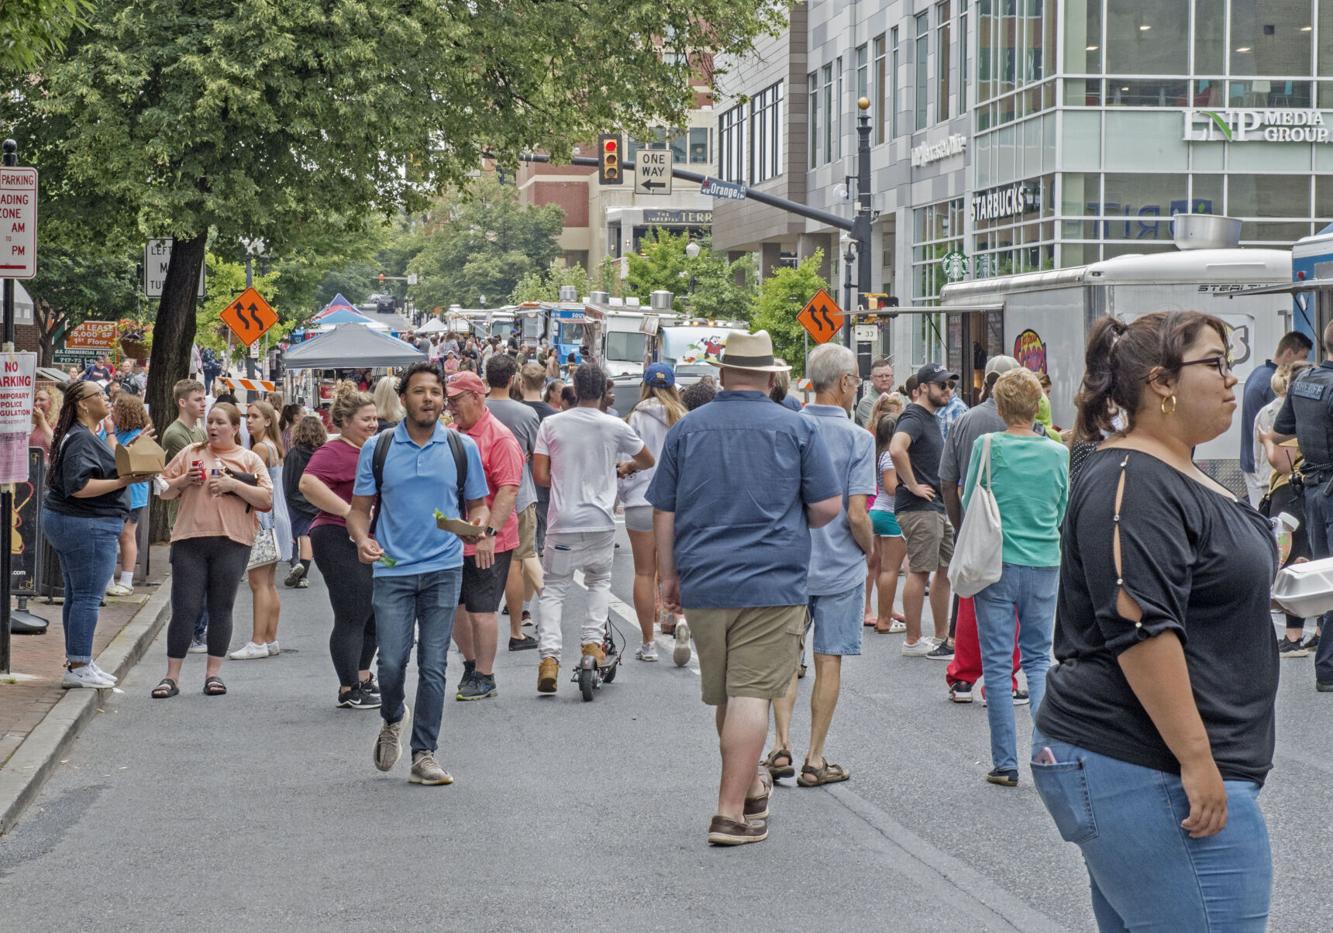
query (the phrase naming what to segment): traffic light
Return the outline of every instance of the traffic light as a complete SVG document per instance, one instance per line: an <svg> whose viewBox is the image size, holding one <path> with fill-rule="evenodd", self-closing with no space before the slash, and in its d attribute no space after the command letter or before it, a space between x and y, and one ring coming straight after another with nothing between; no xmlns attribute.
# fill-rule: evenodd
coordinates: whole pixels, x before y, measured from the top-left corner
<svg viewBox="0 0 1333 933"><path fill-rule="evenodd" d="M616 134L600 134L599 139L599 184L606 185L620 185L623 181L623 177L620 148L620 136Z"/></svg>

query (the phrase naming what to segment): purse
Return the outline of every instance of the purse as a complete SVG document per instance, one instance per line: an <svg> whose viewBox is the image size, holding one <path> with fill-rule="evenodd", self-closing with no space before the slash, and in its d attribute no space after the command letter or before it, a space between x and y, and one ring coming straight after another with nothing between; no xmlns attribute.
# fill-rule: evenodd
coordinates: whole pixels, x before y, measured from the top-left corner
<svg viewBox="0 0 1333 933"><path fill-rule="evenodd" d="M983 455L977 469L984 472L979 477L959 530L953 556L948 569L948 578L956 594L965 598L974 596L983 589L999 580L1003 571L1003 538L999 508L993 493L991 477L991 434L984 435Z"/></svg>
<svg viewBox="0 0 1333 933"><path fill-rule="evenodd" d="M276 529L270 513L260 513L260 525L246 567L247 572L254 569L276 564L280 558Z"/></svg>

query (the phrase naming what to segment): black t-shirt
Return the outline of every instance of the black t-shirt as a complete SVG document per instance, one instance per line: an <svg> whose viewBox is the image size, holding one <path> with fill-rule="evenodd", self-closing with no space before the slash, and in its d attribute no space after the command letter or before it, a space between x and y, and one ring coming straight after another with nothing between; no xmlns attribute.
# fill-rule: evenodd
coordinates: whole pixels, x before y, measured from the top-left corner
<svg viewBox="0 0 1333 933"><path fill-rule="evenodd" d="M524 404L533 409L537 414L539 418L539 422L549 416L557 413L558 410L544 401L532 401L524 400Z"/></svg>
<svg viewBox="0 0 1333 933"><path fill-rule="evenodd" d="M898 419L894 434L903 433L912 439L908 453L913 472L918 483L931 487L935 492L935 500L929 501L915 495L908 490L901 476L895 495L895 512L902 512L931 510L944 512L939 475L943 446L943 437L935 415L920 405L913 403L906 408Z"/></svg>
<svg viewBox="0 0 1333 933"><path fill-rule="evenodd" d="M61 440L57 470L51 475L46 497L46 507L62 514L85 517L104 517L123 518L129 513L129 487L96 497L78 498L72 494L82 489L90 479L114 479L118 476L114 455L108 445L80 423L76 422Z"/></svg>
<svg viewBox="0 0 1333 933"><path fill-rule="evenodd" d="M1178 773L1180 766L1130 687L1116 657L1147 638L1174 630L1182 642L1194 697L1222 778L1262 782L1271 768L1275 742L1274 707L1279 661L1269 609L1270 588L1278 561L1269 523L1246 503L1221 496L1148 453L1105 448L1089 455L1072 494L1062 535L1063 554L1054 646L1058 664L1050 669L1037 725L1048 735L1104 755L1162 771ZM1139 624L1126 620L1116 612L1117 584L1113 554L1115 497L1123 466L1125 483L1119 519L1123 587L1143 611Z"/></svg>

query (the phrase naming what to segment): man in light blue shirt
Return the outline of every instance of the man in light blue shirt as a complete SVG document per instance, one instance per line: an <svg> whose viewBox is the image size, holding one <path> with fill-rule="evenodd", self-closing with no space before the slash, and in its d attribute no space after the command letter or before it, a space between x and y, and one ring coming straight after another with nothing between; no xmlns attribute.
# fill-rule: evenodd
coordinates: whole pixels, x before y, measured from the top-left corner
<svg viewBox="0 0 1333 933"><path fill-rule="evenodd" d="M407 415L397 426L367 442L360 451L347 528L363 563L375 565L373 599L378 643L383 725L375 743L374 758L378 770L390 771L401 755L401 734L408 712L404 702L405 674L416 631L418 644L417 713L411 736L412 765L409 782L434 785L453 783L435 759L443 706L447 654L462 578L463 550L461 538L436 526L435 510L458 519L465 499L468 520L477 527L477 537L488 531L487 482L476 443L439 423L444 407L444 387L438 370L424 362L411 367L400 377L399 392ZM461 453L467 468L464 482L460 484L454 452ZM380 477L376 478L375 460L382 443L386 445ZM372 532L371 514L378 495L378 517Z"/></svg>
<svg viewBox="0 0 1333 933"><path fill-rule="evenodd" d="M875 546L866 499L877 491L874 438L848 418L857 390L857 360L849 348L826 343L810 354L806 369L816 394L815 402L806 406L801 415L814 423L828 453L840 485L841 509L832 523L809 530L811 547L807 582L809 615L807 625L813 627L815 681L811 694L810 744L797 782L808 787L847 780L849 771L825 758L824 746L839 693L841 658L861 654L867 557ZM774 777L792 775L794 767L790 738L790 726L796 700L797 679L793 676L786 696L774 702L776 746L765 761Z"/></svg>

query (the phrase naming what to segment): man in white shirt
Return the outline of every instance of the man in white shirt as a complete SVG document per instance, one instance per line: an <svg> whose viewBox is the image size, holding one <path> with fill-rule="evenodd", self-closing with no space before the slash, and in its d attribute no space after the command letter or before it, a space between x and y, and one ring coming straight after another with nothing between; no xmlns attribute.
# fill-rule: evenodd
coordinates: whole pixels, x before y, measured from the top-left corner
<svg viewBox="0 0 1333 933"><path fill-rule="evenodd" d="M599 666L606 662L602 642L608 615L615 532L614 509L618 477L654 466L654 459L638 434L623 421L598 411L606 385L606 373L597 364L584 363L576 369L573 380L578 406L545 419L538 430L532 465L533 481L551 489L543 560L544 584L537 611L539 651L538 693L555 693L562 642L561 620L563 601L575 571L583 570L589 605L581 629L581 655L592 655Z"/></svg>

